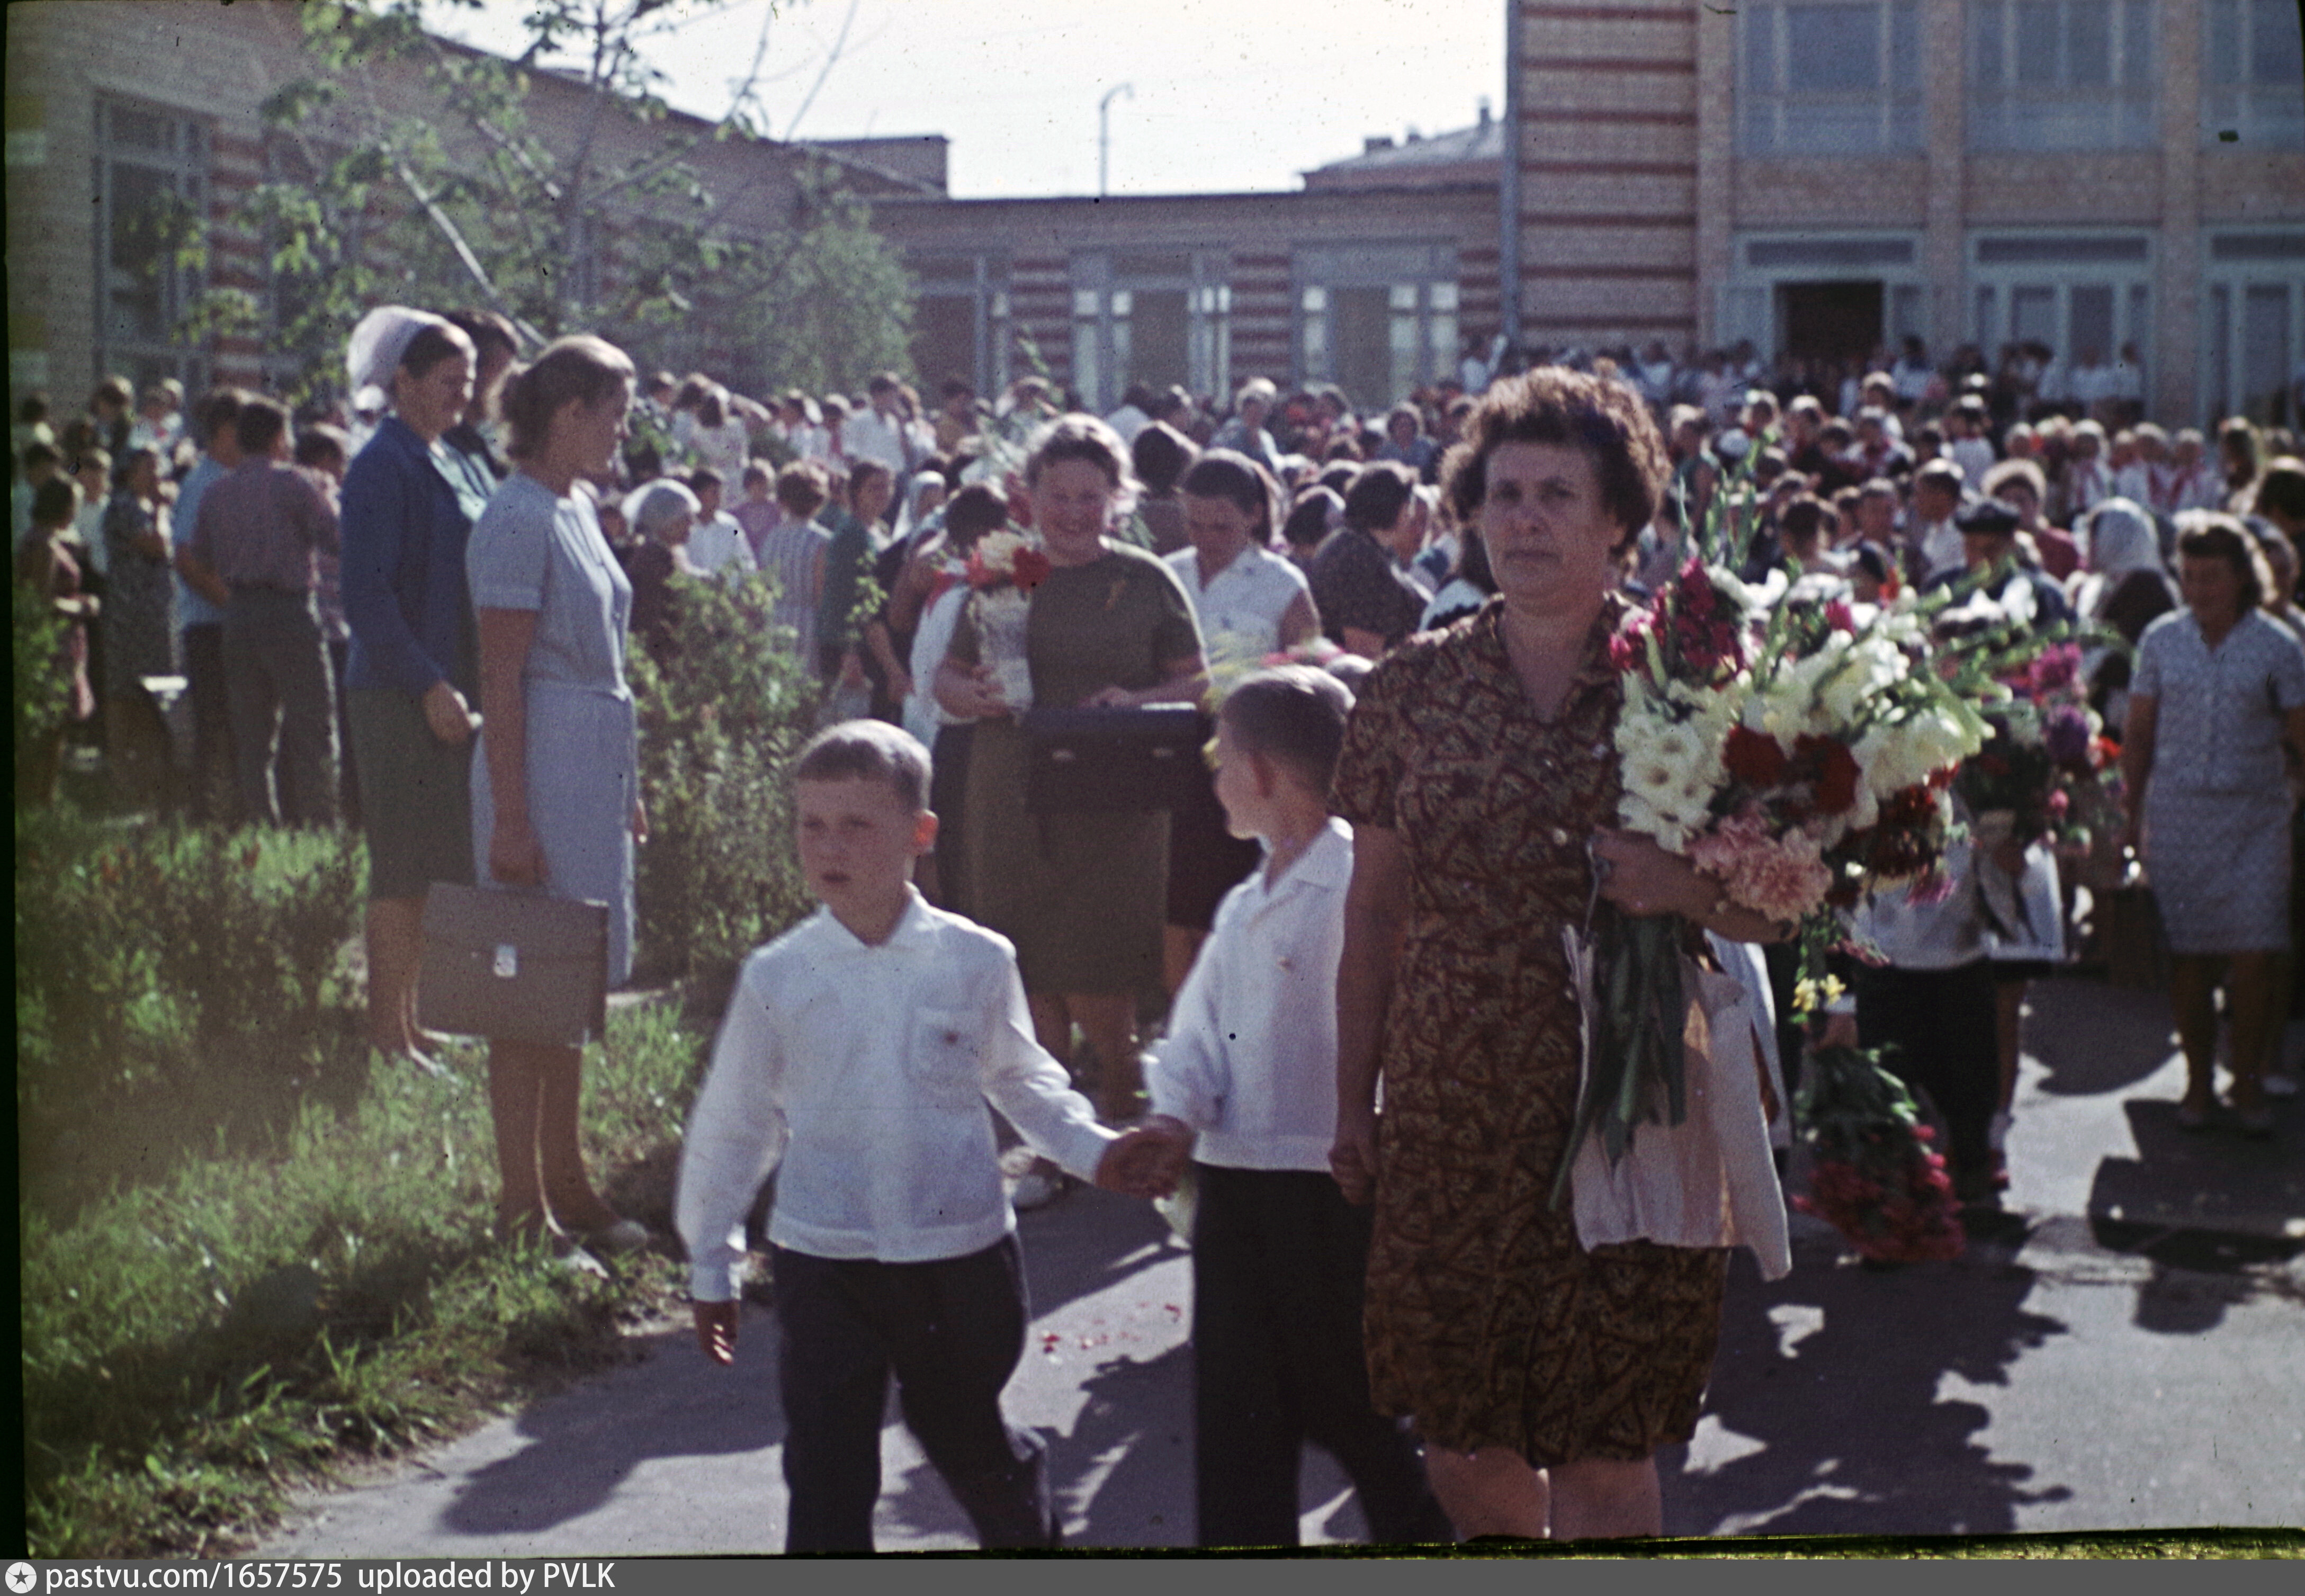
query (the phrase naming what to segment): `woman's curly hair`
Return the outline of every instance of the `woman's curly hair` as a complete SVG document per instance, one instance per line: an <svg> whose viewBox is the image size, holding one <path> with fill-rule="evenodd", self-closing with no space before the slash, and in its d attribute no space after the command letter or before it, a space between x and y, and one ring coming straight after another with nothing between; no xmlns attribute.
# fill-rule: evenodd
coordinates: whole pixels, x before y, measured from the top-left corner
<svg viewBox="0 0 2305 1596"><path fill-rule="evenodd" d="M1464 423L1462 440L1451 448L1442 467L1443 491L1460 524L1473 525L1486 494L1486 462L1499 446L1510 443L1560 445L1578 448L1595 459L1603 505L1623 529L1627 544L1652 522L1670 466L1665 444L1644 400L1621 382L1560 367L1544 367L1492 385Z"/></svg>

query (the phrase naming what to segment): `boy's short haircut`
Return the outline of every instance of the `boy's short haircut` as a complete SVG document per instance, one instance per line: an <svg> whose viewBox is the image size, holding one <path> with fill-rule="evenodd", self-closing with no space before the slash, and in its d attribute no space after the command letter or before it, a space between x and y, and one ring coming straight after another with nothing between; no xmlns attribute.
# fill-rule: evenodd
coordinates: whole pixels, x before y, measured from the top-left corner
<svg viewBox="0 0 2305 1596"><path fill-rule="evenodd" d="M1302 664L1261 669L1243 679L1226 698L1220 714L1239 751L1285 764L1315 791L1326 794L1334 774L1355 696L1343 682L1329 672Z"/></svg>
<svg viewBox="0 0 2305 1596"><path fill-rule="evenodd" d="M686 479L687 484L693 492L702 495L708 487L716 490L725 488L725 479L722 473L715 468L705 466L692 471Z"/></svg>
<svg viewBox="0 0 2305 1596"><path fill-rule="evenodd" d="M772 481L771 473L766 466L756 460L746 463L742 473L741 481L743 488L748 491L755 485L769 486Z"/></svg>
<svg viewBox="0 0 2305 1596"><path fill-rule="evenodd" d="M792 764L793 783L858 779L885 781L907 811L917 814L927 809L931 773L930 751L914 737L892 723L869 718L843 722L821 731L806 744Z"/></svg>
<svg viewBox="0 0 2305 1596"><path fill-rule="evenodd" d="M242 403L234 426L235 441L244 454L263 455L289 430L289 413L285 406L268 396L250 396Z"/></svg>
<svg viewBox="0 0 2305 1596"><path fill-rule="evenodd" d="M324 467L331 462L344 462L349 460L349 437L344 430L327 423L313 423L297 430L292 454L296 464L312 467Z"/></svg>
<svg viewBox="0 0 2305 1596"><path fill-rule="evenodd" d="M979 539L999 530L1008 522L1008 502L984 483L965 485L945 505L945 526L953 543L963 549L972 548Z"/></svg>

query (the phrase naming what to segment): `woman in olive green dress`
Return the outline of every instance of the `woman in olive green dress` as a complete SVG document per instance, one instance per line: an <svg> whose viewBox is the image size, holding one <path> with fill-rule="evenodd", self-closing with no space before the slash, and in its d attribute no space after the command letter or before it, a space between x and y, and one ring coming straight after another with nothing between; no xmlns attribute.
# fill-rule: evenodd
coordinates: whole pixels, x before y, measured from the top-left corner
<svg viewBox="0 0 2305 1596"><path fill-rule="evenodd" d="M1100 1105L1109 1120L1135 1117L1141 1092L1134 1023L1138 992L1160 988L1169 819L1166 811L1110 814L1030 815L1024 805L1026 741L981 652L973 618L965 611L936 686L947 712L975 721L964 810L973 901L964 910L1014 941L1041 1044L1069 1063L1071 1028L1078 1026L1098 1060ZM1127 452L1110 428L1092 416L1068 415L1051 426L1025 470L1036 526L1052 570L1032 591L1025 648L1037 707L1125 707L1198 700L1207 683L1202 642L1188 598L1161 560L1108 536L1130 481Z"/></svg>

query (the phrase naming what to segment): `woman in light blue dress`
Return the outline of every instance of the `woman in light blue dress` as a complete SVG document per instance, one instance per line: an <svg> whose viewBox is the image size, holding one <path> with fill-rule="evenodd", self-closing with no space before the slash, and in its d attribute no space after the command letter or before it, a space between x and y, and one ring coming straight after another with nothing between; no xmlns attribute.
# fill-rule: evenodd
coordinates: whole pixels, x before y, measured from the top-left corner
<svg viewBox="0 0 2305 1596"><path fill-rule="evenodd" d="M2214 1123L2218 986L2223 985L2230 1030L2231 1106L2244 1133L2270 1138L2275 1128L2262 1075L2279 1057L2289 926L2290 825L2305 771L2305 647L2263 609L2268 582L2253 539L2234 518L2191 513L2179 522L2178 557L2185 608L2163 616L2141 633L2130 691L2122 760L2131 836L2141 848L2173 955L2171 997L2189 1077L2177 1123L2196 1131Z"/></svg>
<svg viewBox="0 0 2305 1596"><path fill-rule="evenodd" d="M561 338L506 382L499 404L515 470L491 498L467 546L467 578L478 621L482 726L472 779L475 876L485 886L540 887L554 897L606 902L610 908L609 984L624 981L631 969L634 844L647 834L637 784L636 720L624 668L632 589L610 552L578 480L610 471L625 433L634 369L622 352L595 337ZM553 1221L585 1244L625 1252L646 1244L644 1228L616 1214L589 1184L579 1147L580 1048L495 1040L490 1046L491 1102L504 1186L498 1221L506 1232L543 1235Z"/></svg>

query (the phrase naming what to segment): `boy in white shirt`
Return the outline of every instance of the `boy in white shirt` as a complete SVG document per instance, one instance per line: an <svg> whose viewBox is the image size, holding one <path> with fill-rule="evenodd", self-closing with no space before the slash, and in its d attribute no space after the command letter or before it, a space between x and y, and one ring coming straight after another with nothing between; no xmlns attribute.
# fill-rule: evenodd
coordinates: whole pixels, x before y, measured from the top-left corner
<svg viewBox="0 0 2305 1596"><path fill-rule="evenodd" d="M687 477L688 485L698 499L700 506L687 548L688 559L702 573L739 575L758 569L753 549L738 520L723 508L724 480L719 470L703 466Z"/></svg>
<svg viewBox="0 0 2305 1596"><path fill-rule="evenodd" d="M1303 1441L1330 1450L1356 1484L1374 1541L1389 1544L1450 1542L1454 1532L1428 1489L1416 1445L1369 1401L1361 1316L1371 1210L1347 1203L1329 1169L1336 1113L1336 989L1353 854L1350 827L1327 814L1326 798L1352 697L1338 679L1306 666L1258 671L1234 688L1219 716L1217 790L1232 834L1265 844L1264 866L1229 894L1172 1008L1170 1031L1148 1074L1153 1126L1197 1142L1193 1163L1197 1192L1194 1239L1197 1537L1202 1546L1295 1546L1298 1539L1297 1469Z"/></svg>
<svg viewBox="0 0 2305 1596"><path fill-rule="evenodd" d="M1107 1131L1034 1037L1011 945L994 933L930 905L911 885L913 866L935 843L927 751L897 726L861 720L829 727L802 751L794 770L800 865L821 911L746 959L688 1125L679 1185L678 1226L692 1259L693 1317L703 1352L723 1365L733 1362L744 1213L771 1167L780 1171L769 1230L781 1342L778 1363L790 1502L787 1552L870 1551L887 1380L895 1374L906 1422L990 1549L1057 1544L1042 1442L1003 1420L999 1397L1022 1355L1028 1316L1014 1213L1003 1192L988 1099L1044 1155L1107 1188L1151 1197L1170 1189L1182 1148L1163 1130Z"/></svg>

